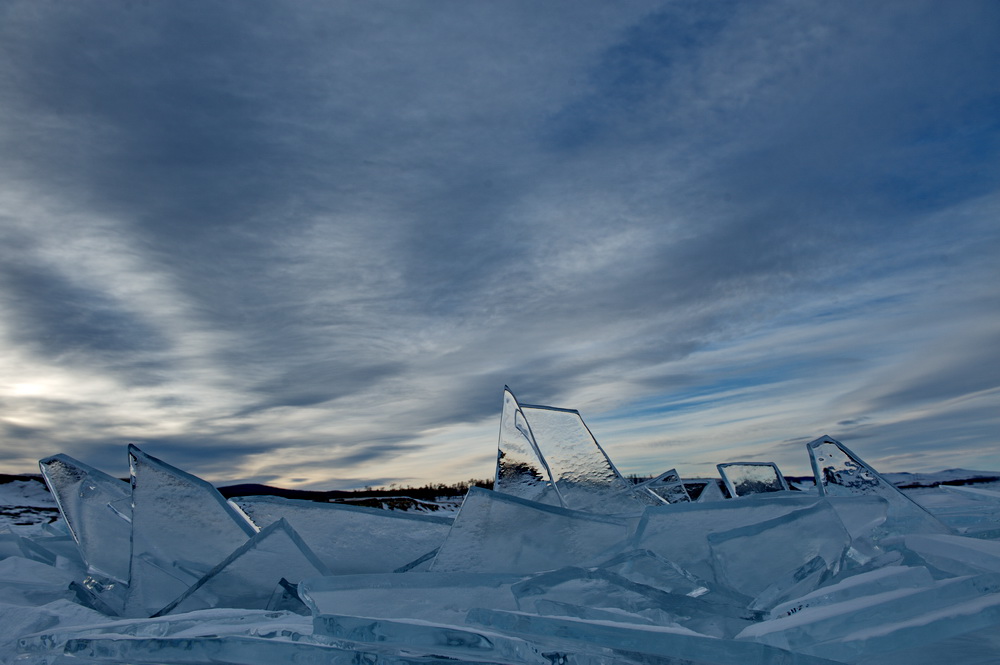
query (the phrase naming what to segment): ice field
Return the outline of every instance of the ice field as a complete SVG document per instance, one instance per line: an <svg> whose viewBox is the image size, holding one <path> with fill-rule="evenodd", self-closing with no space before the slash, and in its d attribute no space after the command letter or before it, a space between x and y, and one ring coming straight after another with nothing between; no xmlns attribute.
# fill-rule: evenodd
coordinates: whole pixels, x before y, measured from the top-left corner
<svg viewBox="0 0 1000 665"><path fill-rule="evenodd" d="M727 462L719 465L720 482L687 483L672 469L638 485L622 477L576 411L520 404L505 390L494 490L471 488L457 514L426 514L260 496L227 500L206 481L129 446L130 484L62 454L39 462L51 499L23 485L5 484L7 494L21 492L21 505L49 511L53 498L61 518L52 523L7 527L0 535L0 663L387 663L638 663L688 665L937 664L1000 664L1000 482L901 490L838 441L824 436L806 445L816 483L791 487L774 464Z"/></svg>

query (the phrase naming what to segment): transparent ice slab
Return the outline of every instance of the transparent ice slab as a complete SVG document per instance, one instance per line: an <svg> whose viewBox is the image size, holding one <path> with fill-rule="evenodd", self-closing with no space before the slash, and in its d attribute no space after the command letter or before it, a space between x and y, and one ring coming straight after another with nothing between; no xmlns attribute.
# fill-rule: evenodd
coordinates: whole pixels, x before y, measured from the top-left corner
<svg viewBox="0 0 1000 665"><path fill-rule="evenodd" d="M785 491L789 489L787 482L775 463L771 462L735 462L716 465L717 469L731 496L735 498L752 494Z"/></svg>
<svg viewBox="0 0 1000 665"><path fill-rule="evenodd" d="M521 580L521 576L486 573L429 573L354 575L342 575L302 580L298 587L298 594L315 616L327 614L336 615L349 613L353 615L384 618L409 618L461 625L468 611L474 607L486 607L500 609L516 609L516 603L510 586Z"/></svg>
<svg viewBox="0 0 1000 665"><path fill-rule="evenodd" d="M900 491L863 460L841 443L825 435L807 444L817 487L821 496L843 496L876 495L886 500L889 505L889 515L884 527L884 536L889 536L915 532L934 533L953 533L950 529Z"/></svg>
<svg viewBox="0 0 1000 665"><path fill-rule="evenodd" d="M63 597L38 606L16 605L0 602L0 662L9 662L28 663L32 662L14 655L19 649L21 636L55 628L99 622L105 619L99 613L81 606Z"/></svg>
<svg viewBox="0 0 1000 665"><path fill-rule="evenodd" d="M505 494L474 487L469 491L448 535L431 565L431 570L438 572L465 572L530 573L572 565L586 565L608 558L622 549L629 531L627 522L616 517L579 512L529 501Z"/></svg>
<svg viewBox="0 0 1000 665"><path fill-rule="evenodd" d="M726 498L718 481L714 479L708 479L708 481L705 485L695 501L699 503L705 503L725 500Z"/></svg>
<svg viewBox="0 0 1000 665"><path fill-rule="evenodd" d="M533 645L524 640L462 625L444 624L412 619L388 619L341 615L318 615L314 621L314 634L336 639L396 648L407 652L448 658L485 660L506 663L519 663L539 665L551 665L551 661L543 656Z"/></svg>
<svg viewBox="0 0 1000 665"><path fill-rule="evenodd" d="M195 638L161 637L87 637L70 639L65 645L64 652L71 663L147 663L153 665L223 663L246 665L274 665L278 663L313 663L327 665L441 665L476 662L422 656L418 654L401 654L396 649L381 647L377 644L366 644L341 641L336 644L230 635L217 637L205 636ZM62 661L47 661L61 665Z"/></svg>
<svg viewBox="0 0 1000 665"><path fill-rule="evenodd" d="M833 574L837 572L851 539L836 513L826 502L818 501L813 505L764 521L713 533L708 535L716 581L744 594L757 597L767 589L775 599L784 590L771 588L775 581L781 581L791 586L809 575L812 583L817 584L824 579L823 571ZM813 590L798 588L803 593Z"/></svg>
<svg viewBox="0 0 1000 665"><path fill-rule="evenodd" d="M708 535L766 521L797 510L815 505L817 497L800 497L796 492L766 494L747 498L741 501L721 501L705 503L694 503L648 508L639 522L632 543L633 548L649 550L672 562L701 579L714 581L716 572L712 565L712 556L708 541Z"/></svg>
<svg viewBox="0 0 1000 665"><path fill-rule="evenodd" d="M46 484L56 501L83 559L92 573L120 582L127 583L129 576L131 525L130 488L128 484L66 455L60 454L40 460L39 467ZM124 515L121 508L113 508L111 504L128 506Z"/></svg>
<svg viewBox="0 0 1000 665"><path fill-rule="evenodd" d="M1000 493L976 488L940 485L937 492L929 493L919 493L912 498L925 509L958 533L972 537L988 539L1000 539Z"/></svg>
<svg viewBox="0 0 1000 665"><path fill-rule="evenodd" d="M938 581L927 587L897 589L849 599L842 602L805 608L793 614L749 626L737 637L806 653L819 654L851 663L863 656L929 643L1000 623L1000 577L992 575L952 578Z"/></svg>
<svg viewBox="0 0 1000 665"><path fill-rule="evenodd" d="M70 600L75 599L75 592L69 587L73 580L73 574L38 561L16 556L10 556L0 561L0 603L6 604L31 606L38 605L61 599Z"/></svg>
<svg viewBox="0 0 1000 665"><path fill-rule="evenodd" d="M833 604L876 594L904 589L914 589L928 587L934 584L934 579L926 567L913 567L897 565L891 565L849 577L838 583L820 588L810 593L773 607L769 618L774 619L794 614L807 608Z"/></svg>
<svg viewBox="0 0 1000 665"><path fill-rule="evenodd" d="M334 575L391 572L407 565L440 546L449 532L453 519L441 516L409 514L394 511L332 503L323 503L266 496L235 498L231 499L260 529L284 518Z"/></svg>
<svg viewBox="0 0 1000 665"><path fill-rule="evenodd" d="M129 590L125 611L127 616L149 616L177 598L256 533L254 527L244 518L208 483L141 451L130 444L129 451L133 503L132 530L132 549Z"/></svg>
<svg viewBox="0 0 1000 665"><path fill-rule="evenodd" d="M905 547L916 553L933 566L957 575L974 574L982 572L991 572L1000 573L1000 542L960 536L937 534L911 534L904 537Z"/></svg>
<svg viewBox="0 0 1000 665"><path fill-rule="evenodd" d="M711 583L701 579L672 562L651 551L639 549L627 551L599 564L597 568L616 574L632 582L653 587L663 591L694 597L702 596L710 592Z"/></svg>
<svg viewBox="0 0 1000 665"><path fill-rule="evenodd" d="M537 405L521 405L521 411L525 417L538 449L546 462L553 483L564 506L571 509L605 513L626 512L640 510L643 505L658 505L661 501L645 492L635 493L634 484L622 477L584 422L578 411Z"/></svg>
<svg viewBox="0 0 1000 665"><path fill-rule="evenodd" d="M283 579L295 584L304 578L330 574L328 570L283 518L266 527L225 559L178 598L163 608L157 615L186 612L217 607L232 607L252 609L266 609L275 587Z"/></svg>
<svg viewBox="0 0 1000 665"><path fill-rule="evenodd" d="M609 662L613 662L616 656L643 662L642 654L664 659L658 662L679 662L692 665L831 665L833 661L806 655L793 653L758 643L708 637L680 627L672 626L654 626L586 620L567 617L543 616L524 613L479 609L470 612L468 622L517 635L530 636L539 642L579 649L585 652L590 648L602 648L611 650Z"/></svg>
<svg viewBox="0 0 1000 665"><path fill-rule="evenodd" d="M498 449L498 457L494 487L495 491L529 500L564 505L551 484L551 474L544 458L538 447L524 413L510 389L505 386Z"/></svg>
<svg viewBox="0 0 1000 665"><path fill-rule="evenodd" d="M510 587L521 611L543 613L555 603L568 606L583 607L609 612L615 612L630 618L621 620L637 623L682 626L700 633L717 637L732 637L760 615L748 611L740 605L711 602L699 597L667 592L650 586L636 583L605 569L588 569L569 567L533 576ZM594 618L589 613L582 618Z"/></svg>
<svg viewBox="0 0 1000 665"><path fill-rule="evenodd" d="M676 469L670 469L651 479L638 484L634 487L634 491L651 493L663 503L669 504L690 502L691 499ZM649 505L657 505L655 502Z"/></svg>

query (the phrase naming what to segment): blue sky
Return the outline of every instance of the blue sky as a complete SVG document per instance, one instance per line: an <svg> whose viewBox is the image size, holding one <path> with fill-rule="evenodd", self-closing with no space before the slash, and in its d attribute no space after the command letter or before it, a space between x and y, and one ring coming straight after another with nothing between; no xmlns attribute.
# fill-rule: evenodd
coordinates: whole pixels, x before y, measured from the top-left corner
<svg viewBox="0 0 1000 665"><path fill-rule="evenodd" d="M524 402L577 408L622 471L654 474L674 466L686 476L712 475L719 461L775 461L788 473L808 473L804 442L830 433L882 470L1000 469L1000 158L1000 5L994 2L457 2L44 2L9 0L0 11L0 472L31 472L39 458L62 451L117 475L127 474L127 442L210 480L331 488L492 476L504 384Z"/></svg>

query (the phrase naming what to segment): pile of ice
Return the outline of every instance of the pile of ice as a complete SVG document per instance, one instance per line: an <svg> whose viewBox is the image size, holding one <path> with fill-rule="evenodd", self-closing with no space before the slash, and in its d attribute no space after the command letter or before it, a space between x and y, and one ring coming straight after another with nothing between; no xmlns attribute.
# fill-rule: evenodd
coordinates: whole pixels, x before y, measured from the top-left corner
<svg viewBox="0 0 1000 665"><path fill-rule="evenodd" d="M225 500L209 483L129 446L130 485L62 454L39 462L63 520L27 533L0 533L0 660L13 663L538 663L662 663L696 665L863 663L997 663L1000 657L1000 493L982 489L940 488L933 514L907 497L840 443L826 436L807 444L817 483L810 491L791 491L774 464L736 463L718 465L729 498L712 482L694 500L674 470L639 485L623 479L576 411L520 404L505 390L495 490L471 489L455 518L268 497Z"/></svg>

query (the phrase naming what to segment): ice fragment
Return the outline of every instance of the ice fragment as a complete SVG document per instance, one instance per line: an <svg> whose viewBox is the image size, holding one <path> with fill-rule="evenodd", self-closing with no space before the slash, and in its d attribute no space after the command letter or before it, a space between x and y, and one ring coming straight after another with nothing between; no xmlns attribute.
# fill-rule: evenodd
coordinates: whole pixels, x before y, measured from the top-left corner
<svg viewBox="0 0 1000 665"><path fill-rule="evenodd" d="M332 503L323 503L266 496L236 498L232 500L258 527L263 528L282 518L287 520L308 546L333 574L351 574L391 572L409 564L440 546L450 529L453 519L444 516L412 514L366 507Z"/></svg>
<svg viewBox="0 0 1000 665"><path fill-rule="evenodd" d="M208 483L141 451L136 446L129 446L133 504L132 543L129 590L125 611L128 616L149 616L177 598L256 533L255 529Z"/></svg>
<svg viewBox="0 0 1000 665"><path fill-rule="evenodd" d="M220 606L254 609L266 609L276 584L282 579L296 583L303 578L329 574L328 570L316 557L283 518L265 528L230 555L180 596L155 615L186 612Z"/></svg>
<svg viewBox="0 0 1000 665"><path fill-rule="evenodd" d="M433 572L461 572L488 571L500 573L529 573L571 565L585 564L606 558L623 546L628 533L627 522L616 517L579 512L525 500L473 486L469 491L450 531L431 566Z"/></svg>
<svg viewBox="0 0 1000 665"><path fill-rule="evenodd" d="M125 583L129 580L131 491L128 484L68 456L60 454L40 460L39 467L46 484L56 501L82 557L91 573ZM124 509L129 514L121 514Z"/></svg>
<svg viewBox="0 0 1000 665"><path fill-rule="evenodd" d="M718 464L717 468L731 496L735 498L752 494L785 491L789 489L787 482L774 462L734 462L730 463Z"/></svg>

